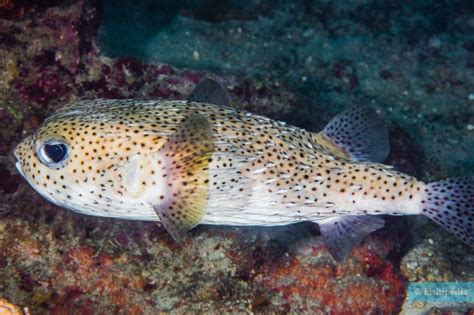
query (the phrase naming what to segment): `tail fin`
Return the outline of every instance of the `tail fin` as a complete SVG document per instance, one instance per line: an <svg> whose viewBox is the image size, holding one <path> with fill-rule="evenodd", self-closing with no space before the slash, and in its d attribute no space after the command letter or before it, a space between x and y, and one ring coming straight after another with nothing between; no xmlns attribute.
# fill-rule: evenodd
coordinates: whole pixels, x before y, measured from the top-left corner
<svg viewBox="0 0 474 315"><path fill-rule="evenodd" d="M422 213L439 224L448 231L470 246L474 248L474 177L464 177L448 179L428 184L425 190L425 196L422 202L423 206Z"/></svg>

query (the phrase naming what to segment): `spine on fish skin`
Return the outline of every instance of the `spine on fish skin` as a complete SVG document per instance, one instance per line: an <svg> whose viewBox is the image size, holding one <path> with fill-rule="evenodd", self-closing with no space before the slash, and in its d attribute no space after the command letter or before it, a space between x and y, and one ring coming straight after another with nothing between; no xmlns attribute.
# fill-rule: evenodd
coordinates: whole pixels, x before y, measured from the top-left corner
<svg viewBox="0 0 474 315"><path fill-rule="evenodd" d="M474 247L474 177L462 177L460 178L453 178L431 183L426 185L423 194L423 198L421 202L422 206L421 212L428 217L439 224L449 232L453 234L462 241L472 247Z"/></svg>

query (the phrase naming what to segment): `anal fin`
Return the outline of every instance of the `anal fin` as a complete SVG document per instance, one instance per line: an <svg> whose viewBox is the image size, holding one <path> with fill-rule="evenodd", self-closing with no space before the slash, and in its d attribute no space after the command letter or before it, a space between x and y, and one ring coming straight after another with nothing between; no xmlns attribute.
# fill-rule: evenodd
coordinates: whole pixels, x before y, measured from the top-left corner
<svg viewBox="0 0 474 315"><path fill-rule="evenodd" d="M169 138L167 142L158 153L158 158L163 167L166 185L164 194L158 197L153 207L159 217L162 224L175 240L179 241L184 237L186 232L198 225L204 215L208 197L208 167L214 148L212 130L207 119L202 114L192 114L183 124L175 134Z"/></svg>
<svg viewBox="0 0 474 315"><path fill-rule="evenodd" d="M330 253L336 261L342 261L362 239L372 232L383 227L384 225L384 220L379 217L367 215L357 216L352 216L348 215L331 218L319 223L321 234Z"/></svg>

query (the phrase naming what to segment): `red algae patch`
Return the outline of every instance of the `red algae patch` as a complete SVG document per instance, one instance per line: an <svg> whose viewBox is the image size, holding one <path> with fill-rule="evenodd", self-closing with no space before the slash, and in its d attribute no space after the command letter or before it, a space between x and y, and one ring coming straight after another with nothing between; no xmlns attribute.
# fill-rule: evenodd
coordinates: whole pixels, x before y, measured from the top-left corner
<svg viewBox="0 0 474 315"><path fill-rule="evenodd" d="M393 313L399 310L404 298L405 285L401 276L394 269L392 263L365 248L358 248L356 258L351 258L340 264L335 264L321 248L311 247L311 255L320 257L313 260L307 257L298 256L282 262L277 262L275 267L264 277L264 286L277 294L272 301L282 308L291 312L328 312L332 314L386 314ZM360 258L365 256L377 256L375 264ZM377 268L378 272L374 274L368 272L372 268Z"/></svg>

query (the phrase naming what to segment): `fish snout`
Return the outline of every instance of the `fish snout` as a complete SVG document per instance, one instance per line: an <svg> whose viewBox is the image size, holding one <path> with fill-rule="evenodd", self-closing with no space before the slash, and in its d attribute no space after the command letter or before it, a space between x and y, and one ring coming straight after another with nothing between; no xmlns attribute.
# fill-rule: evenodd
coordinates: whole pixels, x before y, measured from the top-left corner
<svg viewBox="0 0 474 315"><path fill-rule="evenodd" d="M13 154L15 157L15 166L18 171L23 177L25 176L22 168L21 157L19 153L19 148L20 144L13 150Z"/></svg>
<svg viewBox="0 0 474 315"><path fill-rule="evenodd" d="M15 157L16 161L19 161L20 159L18 151L18 146L13 150L13 154Z"/></svg>
<svg viewBox="0 0 474 315"><path fill-rule="evenodd" d="M30 150L32 150L32 146L33 140L32 136L29 136L25 138L13 149L13 155L15 156L16 160L21 162L21 161L25 160Z"/></svg>
<svg viewBox="0 0 474 315"><path fill-rule="evenodd" d="M13 154L17 162L22 162L24 159L24 154L26 147L26 139L25 139L16 146L13 150Z"/></svg>
<svg viewBox="0 0 474 315"><path fill-rule="evenodd" d="M19 173L23 176L25 176L24 172L23 171L23 167L22 167L25 162L25 160L27 157L28 146L31 144L30 141L31 137L28 137L19 143L13 150L13 154L15 158L15 165Z"/></svg>

